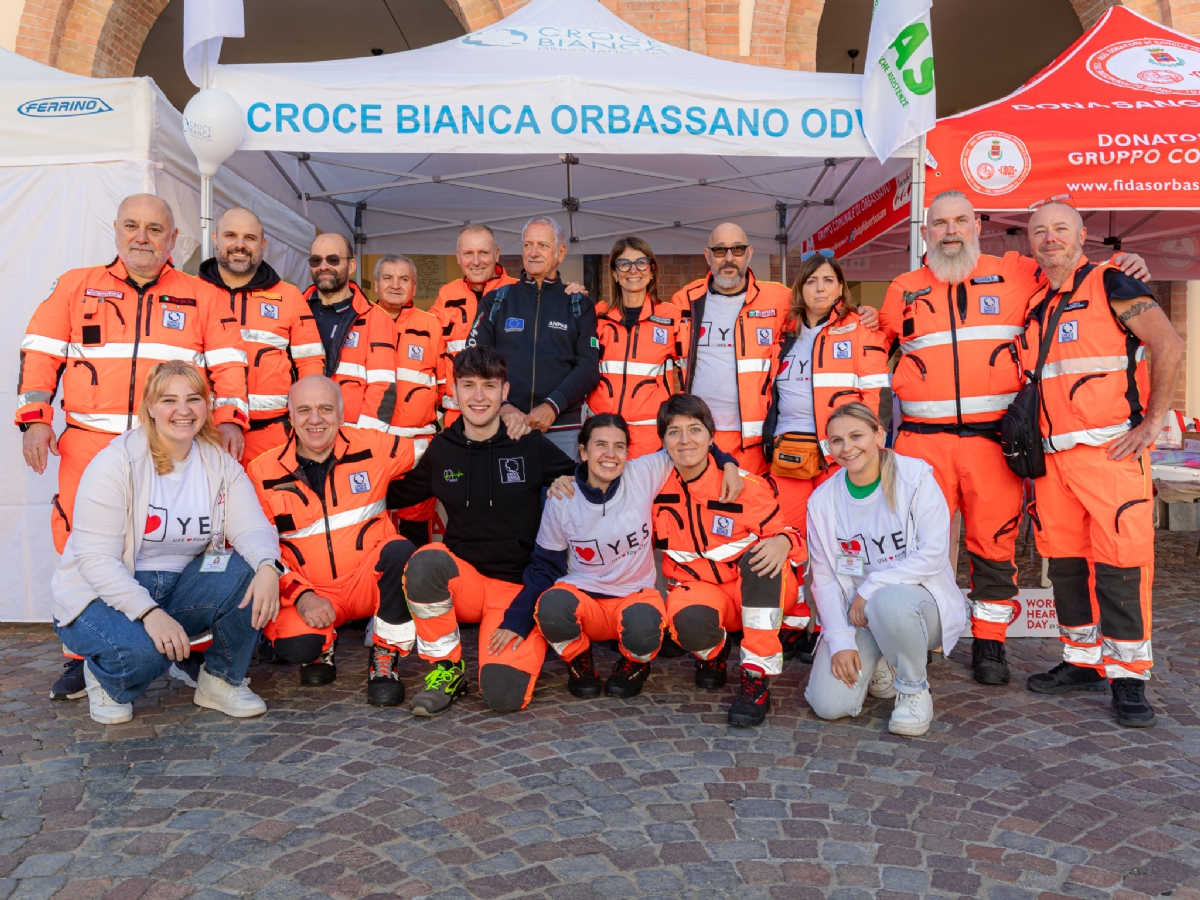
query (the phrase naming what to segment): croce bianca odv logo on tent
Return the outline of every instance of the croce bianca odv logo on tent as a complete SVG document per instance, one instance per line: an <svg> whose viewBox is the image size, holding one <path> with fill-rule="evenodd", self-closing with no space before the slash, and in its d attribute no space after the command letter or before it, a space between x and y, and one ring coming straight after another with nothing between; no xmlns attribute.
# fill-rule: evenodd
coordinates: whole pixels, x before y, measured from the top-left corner
<svg viewBox="0 0 1200 900"><path fill-rule="evenodd" d="M495 48L514 48L518 47L549 50L651 54L666 54L671 51L668 46L640 35L555 25L545 25L520 28L491 28L470 34L463 38L463 43L469 46Z"/></svg>
<svg viewBox="0 0 1200 900"><path fill-rule="evenodd" d="M94 97L64 96L32 100L21 103L17 108L18 113L25 116L46 118L59 117L71 117L98 114L114 111L112 107L104 101Z"/></svg>
<svg viewBox="0 0 1200 900"><path fill-rule="evenodd" d="M1180 42L1149 39L1136 39L1112 44L1094 53L1087 61L1087 70L1099 80L1122 87L1157 93L1200 95L1200 53L1193 47Z"/></svg>

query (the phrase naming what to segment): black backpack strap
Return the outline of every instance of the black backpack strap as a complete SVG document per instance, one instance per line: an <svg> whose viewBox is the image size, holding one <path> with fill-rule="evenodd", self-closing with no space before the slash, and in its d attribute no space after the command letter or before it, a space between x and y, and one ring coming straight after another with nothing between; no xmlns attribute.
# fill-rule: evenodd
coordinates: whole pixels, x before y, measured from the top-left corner
<svg viewBox="0 0 1200 900"><path fill-rule="evenodd" d="M1061 317L1072 296L1080 287L1088 275L1096 268L1095 264L1088 263L1077 271L1070 291L1060 295L1047 323L1045 324L1039 348L1039 352L1035 367L1031 375L1033 380L1040 380L1040 376L1049 352L1049 348Z"/></svg>
<svg viewBox="0 0 1200 900"><path fill-rule="evenodd" d="M509 292L510 285L503 285L495 290L491 307L488 313L488 318L489 322L494 322L495 314L506 298Z"/></svg>

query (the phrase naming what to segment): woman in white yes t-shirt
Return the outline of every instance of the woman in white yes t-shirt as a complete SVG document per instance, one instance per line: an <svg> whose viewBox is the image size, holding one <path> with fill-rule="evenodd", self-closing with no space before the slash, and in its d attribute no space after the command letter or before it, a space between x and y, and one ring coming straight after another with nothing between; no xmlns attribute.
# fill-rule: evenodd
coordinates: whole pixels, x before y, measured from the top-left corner
<svg viewBox="0 0 1200 900"><path fill-rule="evenodd" d="M808 538L814 593L823 628L805 697L819 717L829 719L859 715L866 695L896 700L888 730L909 737L927 733L934 715L926 673L927 652L941 647L947 655L954 647L967 622L966 605L948 561L949 511L929 465L922 460L900 456L883 448L884 430L874 412L860 402L836 408L827 425L829 449L841 468L813 494L809 505Z"/></svg>
<svg viewBox="0 0 1200 900"><path fill-rule="evenodd" d="M65 647L82 657L92 719L107 725L131 720L133 701L174 662L189 657L194 639L211 633L212 643L199 674L194 703L237 717L261 715L267 707L243 682L261 629L279 610L278 578L283 571L276 530L262 511L252 484L236 460L223 451L212 418L212 399L205 373L184 361L159 363L148 374L135 428L116 437L88 466L82 477L72 531L52 581L54 626Z"/></svg>

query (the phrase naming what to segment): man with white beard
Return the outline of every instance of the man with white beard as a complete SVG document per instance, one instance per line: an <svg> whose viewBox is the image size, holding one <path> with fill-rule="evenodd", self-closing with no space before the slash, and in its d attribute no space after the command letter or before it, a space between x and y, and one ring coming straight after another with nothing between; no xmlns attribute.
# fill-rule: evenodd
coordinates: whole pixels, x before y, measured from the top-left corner
<svg viewBox="0 0 1200 900"><path fill-rule="evenodd" d="M1023 377L1013 339L1022 332L1031 299L1046 285L1036 261L1011 251L1000 257L980 254L980 224L968 199L958 191L945 191L932 199L922 231L927 246L926 265L894 280L886 294L879 325L891 341L899 341L901 356L892 378L892 390L900 401L902 418L895 449L901 454L922 458L931 465L951 511L961 510L970 565L970 600L974 679L981 684L1006 685L1010 678L1005 649L1006 631L1016 612L1017 579L1014 555L1023 497L1023 483L1007 466L999 442L999 421L1020 387ZM1140 257L1129 255L1122 268L1137 279L1149 275Z"/></svg>

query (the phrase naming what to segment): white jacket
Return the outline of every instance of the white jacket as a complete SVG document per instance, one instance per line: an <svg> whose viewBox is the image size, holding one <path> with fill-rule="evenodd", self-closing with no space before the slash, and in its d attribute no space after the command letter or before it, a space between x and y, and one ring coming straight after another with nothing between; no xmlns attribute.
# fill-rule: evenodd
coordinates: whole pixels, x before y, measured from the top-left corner
<svg viewBox="0 0 1200 900"><path fill-rule="evenodd" d="M968 609L948 560L950 523L948 507L928 462L896 454L896 510L905 521L906 558L887 570L870 572L856 592L866 600L882 588L894 584L911 584L925 586L937 603L941 624L944 654L949 655L968 623ZM852 577L836 574L837 549L836 518L838 505L847 498L846 471L841 468L812 494L808 508L808 543L813 576L812 588L821 621L822 632L833 653L856 647L854 626L848 621L848 611L856 593ZM880 493L880 502L887 502Z"/></svg>
<svg viewBox="0 0 1200 900"><path fill-rule="evenodd" d="M77 492L71 533L51 582L54 620L61 626L72 621L97 597L133 621L155 604L147 591L134 579L134 564L144 536L152 483L156 476L144 429L139 427L114 438L86 467ZM252 483L236 460L219 448L199 441L192 445L208 475L214 536L222 533L237 553L254 569L280 555L277 531L262 511Z"/></svg>

